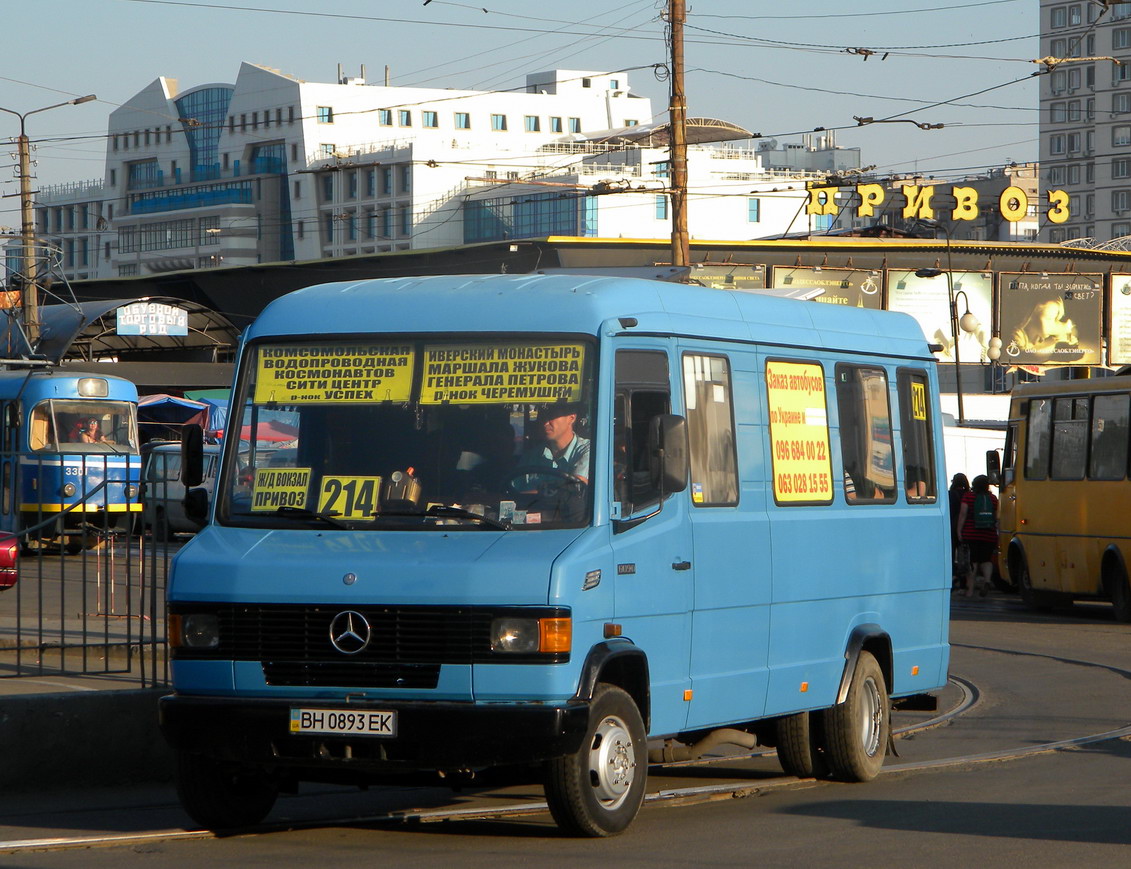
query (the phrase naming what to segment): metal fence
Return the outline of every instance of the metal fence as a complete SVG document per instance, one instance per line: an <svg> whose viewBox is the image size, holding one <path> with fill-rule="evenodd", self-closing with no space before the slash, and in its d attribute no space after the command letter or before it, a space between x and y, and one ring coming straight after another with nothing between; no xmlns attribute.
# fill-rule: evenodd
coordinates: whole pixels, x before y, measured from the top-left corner
<svg viewBox="0 0 1131 869"><path fill-rule="evenodd" d="M143 525L140 514L133 514L134 521L94 521L83 527L84 534L52 542L29 533L21 535L15 583L0 593L0 678L56 676L101 676L147 688L169 684L165 627L165 589L170 559L181 542L168 532L157 535L171 540L156 539Z"/></svg>

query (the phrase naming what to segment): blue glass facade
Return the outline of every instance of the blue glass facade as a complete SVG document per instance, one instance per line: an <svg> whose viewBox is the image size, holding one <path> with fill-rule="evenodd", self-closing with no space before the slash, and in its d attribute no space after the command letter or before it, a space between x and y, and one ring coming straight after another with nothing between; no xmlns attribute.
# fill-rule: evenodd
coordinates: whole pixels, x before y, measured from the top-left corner
<svg viewBox="0 0 1131 869"><path fill-rule="evenodd" d="M278 142L254 147L251 153L252 172L256 174L279 174L279 216L278 227L281 260L294 260L294 242L292 230L292 220L290 190L288 182L286 149L284 143ZM266 178L263 183L269 183Z"/></svg>
<svg viewBox="0 0 1131 869"><path fill-rule="evenodd" d="M473 243L557 235L591 237L597 236L597 206L595 197L585 194L549 193L468 201L464 207L464 243Z"/></svg>
<svg viewBox="0 0 1131 869"><path fill-rule="evenodd" d="M227 87L210 87L190 92L175 101L190 148L191 166L194 174L200 169L219 169L217 148L234 88Z"/></svg>

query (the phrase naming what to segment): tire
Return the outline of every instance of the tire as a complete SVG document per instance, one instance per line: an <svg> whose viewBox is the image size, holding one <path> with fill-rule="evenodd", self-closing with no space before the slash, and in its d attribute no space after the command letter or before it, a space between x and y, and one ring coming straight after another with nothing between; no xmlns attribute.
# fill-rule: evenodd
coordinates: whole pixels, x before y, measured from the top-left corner
<svg viewBox="0 0 1131 869"><path fill-rule="evenodd" d="M584 740L576 753L547 762L545 791L550 811L559 828L572 835L598 837L613 835L626 829L638 813L643 800L647 774L646 734L639 709L629 695L618 687L601 682L597 687L590 709L589 723Z"/></svg>
<svg viewBox="0 0 1131 869"><path fill-rule="evenodd" d="M872 654L866 651L860 651L845 702L825 711L825 725L828 761L833 777L843 781L860 782L872 780L879 772L883 764L890 736L890 704L884 678L878 663Z"/></svg>
<svg viewBox="0 0 1131 869"><path fill-rule="evenodd" d="M252 826L262 821L271 810L278 796L278 782L261 770L186 752L178 751L176 759L176 789L183 808L193 821L210 830L221 830Z"/></svg>
<svg viewBox="0 0 1131 869"><path fill-rule="evenodd" d="M1124 623L1131 623L1131 587L1128 582L1128 578L1124 570L1117 568L1110 571L1109 582L1109 593L1112 601L1114 617L1118 621Z"/></svg>
<svg viewBox="0 0 1131 869"><path fill-rule="evenodd" d="M1020 570L1017 576L1018 593L1023 603L1030 609L1037 612L1048 612L1052 610L1055 604L1055 597L1050 593L1033 589L1026 561L1022 558L1018 562Z"/></svg>
<svg viewBox="0 0 1131 869"><path fill-rule="evenodd" d="M777 754L780 765L785 773L800 778L821 778L829 776L829 769L823 744L822 719L817 713L802 712L777 719Z"/></svg>

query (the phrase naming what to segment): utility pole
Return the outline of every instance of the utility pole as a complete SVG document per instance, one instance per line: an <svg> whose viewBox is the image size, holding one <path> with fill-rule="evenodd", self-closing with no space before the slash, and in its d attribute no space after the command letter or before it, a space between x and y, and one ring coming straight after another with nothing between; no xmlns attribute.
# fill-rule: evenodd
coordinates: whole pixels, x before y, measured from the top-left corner
<svg viewBox="0 0 1131 869"><path fill-rule="evenodd" d="M687 207L687 185L686 98L684 86L684 26L686 18L686 0L669 0L668 21L671 37L670 140L670 199L672 207L672 266L685 267L690 265Z"/></svg>
<svg viewBox="0 0 1131 869"><path fill-rule="evenodd" d="M21 206L22 238L22 257L21 272L23 279L21 290L25 334L30 349L34 352L39 340L40 332L38 301L38 274L34 228L34 217L30 149L30 142L25 129L26 118L33 114L68 105L77 105L97 99L96 95L90 94L71 100L22 113L0 106L0 111L17 116L21 122L17 142Z"/></svg>

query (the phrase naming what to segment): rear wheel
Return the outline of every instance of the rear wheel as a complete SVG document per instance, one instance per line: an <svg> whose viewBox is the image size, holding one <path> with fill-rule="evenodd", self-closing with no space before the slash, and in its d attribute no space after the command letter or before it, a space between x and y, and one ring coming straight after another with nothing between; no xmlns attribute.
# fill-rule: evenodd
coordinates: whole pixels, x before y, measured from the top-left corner
<svg viewBox="0 0 1131 869"><path fill-rule="evenodd" d="M874 656L866 651L861 651L857 660L846 699L825 712L825 727L829 765L834 777L846 781L869 781L878 774L883 764L890 735L890 704L883 674Z"/></svg>
<svg viewBox="0 0 1131 869"><path fill-rule="evenodd" d="M818 713L803 712L777 719L777 753L780 765L786 774L802 778L820 778L828 775L829 770L823 747L823 731L821 717Z"/></svg>
<svg viewBox="0 0 1131 869"><path fill-rule="evenodd" d="M182 806L190 817L204 828L212 830L237 828L255 825L264 819L271 810L278 796L278 782L262 770L181 751L176 758L176 788Z"/></svg>
<svg viewBox="0 0 1131 869"><path fill-rule="evenodd" d="M624 831L636 816L642 803L647 774L646 734L640 712L631 697L619 687L603 683L597 687L590 709L590 719L585 738L577 753L548 761L545 791L550 811L559 827L571 834L592 837L608 836Z"/></svg>
<svg viewBox="0 0 1131 869"><path fill-rule="evenodd" d="M1126 573L1122 568L1117 567L1110 570L1105 584L1112 601L1115 619L1120 622L1127 623L1131 622L1131 590Z"/></svg>

